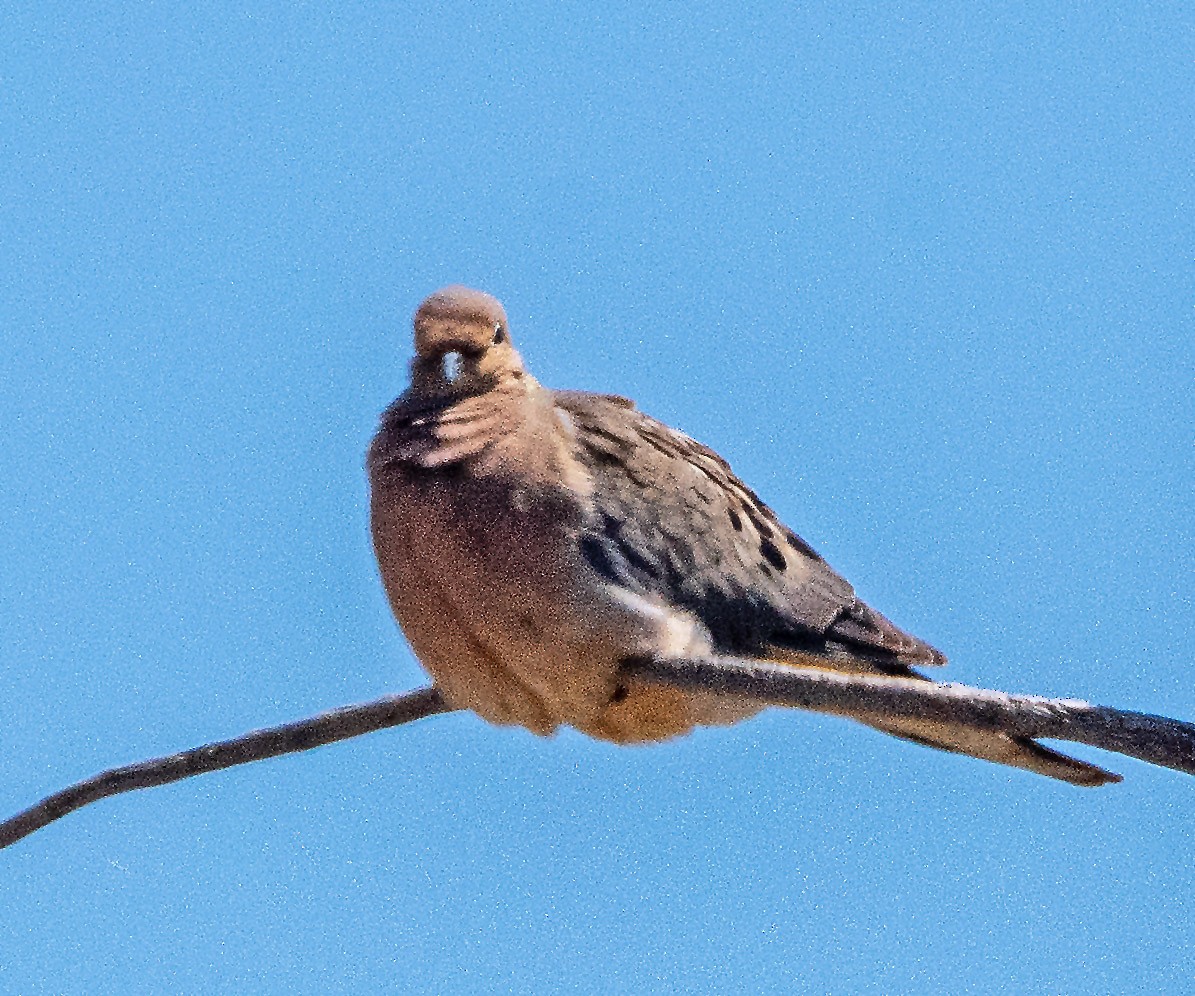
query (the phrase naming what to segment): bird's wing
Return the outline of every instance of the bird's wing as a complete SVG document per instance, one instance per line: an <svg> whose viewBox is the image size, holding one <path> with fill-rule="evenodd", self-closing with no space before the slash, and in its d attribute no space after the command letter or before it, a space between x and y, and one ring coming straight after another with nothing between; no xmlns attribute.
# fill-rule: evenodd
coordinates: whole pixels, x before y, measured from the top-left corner
<svg viewBox="0 0 1195 996"><path fill-rule="evenodd" d="M649 594L694 613L706 624L719 648L726 652L758 654L770 646L846 659L858 657L874 665L863 669L905 674L907 666L945 664L945 658L931 646L905 632L857 598L852 587L812 547L784 525L714 451L638 411L624 398L559 390L554 399L574 428L579 459L593 479L592 511L582 542L587 559L598 572L636 592Z"/></svg>

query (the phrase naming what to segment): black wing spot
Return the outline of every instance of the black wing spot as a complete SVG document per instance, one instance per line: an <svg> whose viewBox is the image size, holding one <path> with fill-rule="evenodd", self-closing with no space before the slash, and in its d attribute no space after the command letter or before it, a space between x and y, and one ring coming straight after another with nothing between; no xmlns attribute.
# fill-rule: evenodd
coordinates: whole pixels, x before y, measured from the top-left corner
<svg viewBox="0 0 1195 996"><path fill-rule="evenodd" d="M623 462L620 457L607 451L591 447L587 447L588 452L597 464L605 466L610 466L620 464Z"/></svg>
<svg viewBox="0 0 1195 996"><path fill-rule="evenodd" d="M618 685L612 694L610 700L611 703L619 703L625 701L629 695L629 689L624 685Z"/></svg>
<svg viewBox="0 0 1195 996"><path fill-rule="evenodd" d="M787 540L792 546L806 556L820 562L824 562L822 557L804 540L795 533L785 527L784 533Z"/></svg>
<svg viewBox="0 0 1195 996"><path fill-rule="evenodd" d="M637 552L631 544L625 543L619 543L619 549L630 565L642 573L656 579L661 577L660 567L657 563L644 557Z"/></svg>
<svg viewBox="0 0 1195 996"><path fill-rule="evenodd" d="M764 538L760 544L760 551L763 557L777 570L781 572L785 571L787 567L787 562L780 550L770 539Z"/></svg>
<svg viewBox="0 0 1195 996"><path fill-rule="evenodd" d="M744 511L751 521L753 526L759 534L765 541L770 539L774 534L774 531L768 523L760 513L762 509L758 511L753 509L751 505L744 505Z"/></svg>
<svg viewBox="0 0 1195 996"><path fill-rule="evenodd" d="M582 555L594 570L609 580L617 582L622 581L621 574L613 560L608 545L592 535L583 536L580 542Z"/></svg>
<svg viewBox="0 0 1195 996"><path fill-rule="evenodd" d="M585 428L588 433L594 437L600 438L611 445L613 449L624 452L628 452L633 448L630 442L624 437L603 428L599 425L593 424L586 424Z"/></svg>

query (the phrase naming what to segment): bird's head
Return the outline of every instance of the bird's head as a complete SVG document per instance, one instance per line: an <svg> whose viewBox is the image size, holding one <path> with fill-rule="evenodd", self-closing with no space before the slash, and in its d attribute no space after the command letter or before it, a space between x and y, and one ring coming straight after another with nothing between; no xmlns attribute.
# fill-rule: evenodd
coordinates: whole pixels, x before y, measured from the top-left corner
<svg viewBox="0 0 1195 996"><path fill-rule="evenodd" d="M506 315L500 302L489 294L461 286L449 286L431 295L419 306L414 318L415 358L412 363L412 388L423 393L463 397L488 390L504 379L524 376L522 360L511 344Z"/></svg>

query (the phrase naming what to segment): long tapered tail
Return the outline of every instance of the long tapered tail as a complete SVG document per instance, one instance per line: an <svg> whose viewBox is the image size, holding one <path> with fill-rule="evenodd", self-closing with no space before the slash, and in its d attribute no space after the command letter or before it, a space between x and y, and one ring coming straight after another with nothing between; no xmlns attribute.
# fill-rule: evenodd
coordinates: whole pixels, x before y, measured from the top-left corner
<svg viewBox="0 0 1195 996"><path fill-rule="evenodd" d="M915 720L897 720L880 724L868 720L866 724L891 735L935 748L1015 767L1085 787L1093 787L1122 781L1121 776L1046 747L1027 737L1020 737L953 724L937 723Z"/></svg>
<svg viewBox="0 0 1195 996"><path fill-rule="evenodd" d="M1123 781L1121 776L1048 748L1029 738L952 723L898 718L881 720L858 717L858 721L893 736L934 748L1019 768L1081 786L1092 787ZM933 681L901 661L882 662L862 655L841 652L821 653L772 647L773 659L780 663L832 671L885 674L894 681Z"/></svg>

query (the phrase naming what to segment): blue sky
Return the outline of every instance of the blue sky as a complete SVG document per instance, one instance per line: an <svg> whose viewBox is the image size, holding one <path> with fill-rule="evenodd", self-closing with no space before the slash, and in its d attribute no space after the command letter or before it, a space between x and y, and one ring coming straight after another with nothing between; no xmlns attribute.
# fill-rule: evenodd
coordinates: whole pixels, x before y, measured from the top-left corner
<svg viewBox="0 0 1195 996"><path fill-rule="evenodd" d="M730 14L725 4L448 4L29 6L0 14L0 622L1 806L7 813L96 770L417 685L424 680L389 616L369 549L363 455L378 412L403 388L413 307L441 284L464 281L500 296L529 367L547 385L615 391L712 446L880 610L951 655L950 679L1193 718L1195 443L1193 20L1171 4L764 4ZM1110 755L1125 784L1090 792L894 741L834 719L774 710L751 722L647 749L621 749L565 733L546 741L458 715L98 804L0 854L0 989L13 992L808 992L812 993L1183 992L1195 970L1195 781Z"/></svg>

